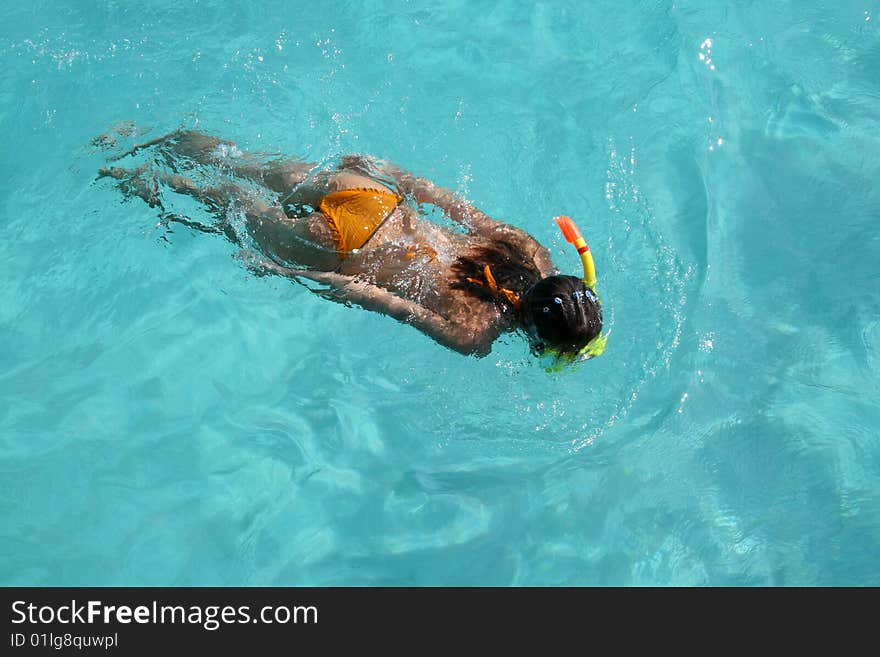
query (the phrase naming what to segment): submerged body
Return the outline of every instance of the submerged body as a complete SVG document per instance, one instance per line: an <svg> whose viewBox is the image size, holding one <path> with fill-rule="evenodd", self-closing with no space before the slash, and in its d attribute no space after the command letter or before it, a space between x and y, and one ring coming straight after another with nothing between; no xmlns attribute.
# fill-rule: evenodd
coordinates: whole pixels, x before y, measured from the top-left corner
<svg viewBox="0 0 880 657"><path fill-rule="evenodd" d="M155 146L173 170L106 168L100 173L118 179L122 189L160 207L160 186L196 197L217 214L222 232L239 241L223 224L231 211L243 213L248 233L260 250L247 258L253 269L316 281L329 287L330 298L384 313L415 326L445 346L465 354L486 355L499 334L523 325L520 300L538 283L556 273L546 249L524 231L491 218L453 193L388 163L357 155L343 157L337 169L317 171L315 165L292 159L269 160L241 152L233 143L192 131L173 133L135 147L121 157ZM212 167L226 176L220 185L200 186L181 172L180 161ZM453 225L441 225L421 215L417 207L430 203L443 211ZM539 312L562 312L570 301L552 298L561 308L540 307ZM576 306L584 296L576 291L571 297ZM260 186L257 194L245 182Z"/></svg>

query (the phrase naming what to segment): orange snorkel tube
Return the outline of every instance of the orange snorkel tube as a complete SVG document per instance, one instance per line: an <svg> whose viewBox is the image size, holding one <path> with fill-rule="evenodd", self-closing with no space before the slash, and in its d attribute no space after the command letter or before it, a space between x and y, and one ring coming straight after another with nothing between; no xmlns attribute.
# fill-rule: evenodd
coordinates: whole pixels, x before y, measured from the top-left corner
<svg viewBox="0 0 880 657"><path fill-rule="evenodd" d="M584 273L583 279L586 286L594 292L597 281L595 265L591 252L579 229L570 217L562 215L554 218L566 240L574 245L582 261Z"/></svg>
<svg viewBox="0 0 880 657"><path fill-rule="evenodd" d="M597 282L595 264L590 250L579 229L570 217L562 215L554 218L566 240L574 245L582 261L584 275L583 279L585 286L596 295L596 299L599 299L595 289ZM600 334L596 336L573 357L569 357L568 361L593 358L602 354L605 350L608 334ZM561 367L558 365L549 369L557 370Z"/></svg>

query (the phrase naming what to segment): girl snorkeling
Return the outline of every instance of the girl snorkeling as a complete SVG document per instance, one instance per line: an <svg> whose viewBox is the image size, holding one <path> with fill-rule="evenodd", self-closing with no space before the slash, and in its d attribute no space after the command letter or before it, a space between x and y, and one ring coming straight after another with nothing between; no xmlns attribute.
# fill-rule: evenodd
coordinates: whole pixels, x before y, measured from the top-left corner
<svg viewBox="0 0 880 657"><path fill-rule="evenodd" d="M178 131L138 145L114 159L122 159L151 147L164 166L100 168L99 177L114 177L125 196L137 196L162 210L161 190L165 188L194 197L217 217L217 226L206 226L172 214L164 217L207 232L220 232L237 244L245 246L229 219L242 215L248 238L260 251L242 256L255 273L280 275L320 283L322 296L385 314L414 326L441 344L463 354L487 355L495 339L504 332L523 329L535 354L550 354L561 364L599 355L604 349L602 305L595 291L596 277L591 253L574 223L567 216L556 219L567 240L576 246L584 266L584 278L557 274L547 250L524 231L491 218L450 191L386 162L359 155L344 156L335 170L318 170L316 165L289 158L271 159L240 151L234 143L194 131ZM424 203L438 207L453 224L444 225L431 221L417 211ZM213 168L212 184L199 185L194 178L201 167Z"/></svg>

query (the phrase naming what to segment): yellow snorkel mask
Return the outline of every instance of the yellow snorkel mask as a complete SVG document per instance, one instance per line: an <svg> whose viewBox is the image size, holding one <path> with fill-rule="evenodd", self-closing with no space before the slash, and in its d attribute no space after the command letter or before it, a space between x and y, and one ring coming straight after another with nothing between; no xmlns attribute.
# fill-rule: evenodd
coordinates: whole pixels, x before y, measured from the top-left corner
<svg viewBox="0 0 880 657"><path fill-rule="evenodd" d="M596 296L596 300L601 306L601 302L595 289L597 282L596 270L592 254L578 227L569 216L556 216L555 220L566 240L574 245L581 259L583 267L583 282L591 293ZM607 341L607 334L600 333L574 355L563 354L553 348L546 348L544 352L555 357L555 365L549 370L559 370L563 365L592 358L600 355L604 352Z"/></svg>

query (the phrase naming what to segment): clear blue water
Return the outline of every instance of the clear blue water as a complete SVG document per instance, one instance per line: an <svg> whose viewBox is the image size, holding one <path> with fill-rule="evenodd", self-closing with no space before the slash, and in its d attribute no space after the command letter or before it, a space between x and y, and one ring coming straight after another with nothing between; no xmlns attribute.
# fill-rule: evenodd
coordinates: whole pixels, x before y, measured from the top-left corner
<svg viewBox="0 0 880 657"><path fill-rule="evenodd" d="M777 585L880 584L880 316L877 265L880 260L880 6L873 1L725 3L703 1L299 3L69 1L3 2L0 32L0 584L81 585L472 584ZM461 192L490 214L519 225L550 247L558 266L575 274L579 266L550 219L569 213L586 229L597 260L611 338L607 354L566 375L547 374L513 335L480 360L446 351L413 329L381 316L327 302L297 284L247 274L227 241L177 226L170 233L143 202L125 202L111 183L93 180L105 157L89 140L119 120L131 120L154 136L182 126L224 135L250 150L280 151L327 163L347 152L375 153Z"/></svg>

